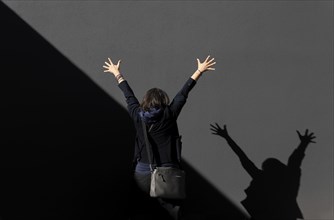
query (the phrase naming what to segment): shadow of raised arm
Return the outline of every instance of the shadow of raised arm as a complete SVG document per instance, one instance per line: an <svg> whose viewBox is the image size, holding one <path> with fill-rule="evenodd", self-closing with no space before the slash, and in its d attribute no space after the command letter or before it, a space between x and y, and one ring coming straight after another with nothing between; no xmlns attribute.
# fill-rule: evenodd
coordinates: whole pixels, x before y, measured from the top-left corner
<svg viewBox="0 0 334 220"><path fill-rule="evenodd" d="M304 134L305 135L300 134L300 133L297 129L297 133L300 140L300 144L298 146L293 152L290 156L288 160L288 167L299 168L305 155L305 151L307 147L310 143L316 143L313 139L317 138L315 137L313 132L309 134L308 135L308 130L307 128Z"/></svg>
<svg viewBox="0 0 334 220"><path fill-rule="evenodd" d="M226 140L228 144L231 148L236 154L239 158L243 167L248 173L250 176L254 178L256 176L261 172L255 165L248 157L244 152L229 135L225 124L222 129L216 122L215 125L211 124L210 123L211 128L210 129L212 132L212 134L217 135L222 137Z"/></svg>

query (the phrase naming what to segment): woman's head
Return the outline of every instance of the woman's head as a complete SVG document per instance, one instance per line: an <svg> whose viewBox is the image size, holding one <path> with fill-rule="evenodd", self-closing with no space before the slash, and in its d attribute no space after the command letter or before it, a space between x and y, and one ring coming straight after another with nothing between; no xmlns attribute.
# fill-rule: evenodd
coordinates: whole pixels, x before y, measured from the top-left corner
<svg viewBox="0 0 334 220"><path fill-rule="evenodd" d="M167 94L167 93L160 89L156 88L151 88L153 89L148 90L144 96L142 101L140 105L141 107L144 111L148 111L151 108L162 108L168 105L170 100Z"/></svg>

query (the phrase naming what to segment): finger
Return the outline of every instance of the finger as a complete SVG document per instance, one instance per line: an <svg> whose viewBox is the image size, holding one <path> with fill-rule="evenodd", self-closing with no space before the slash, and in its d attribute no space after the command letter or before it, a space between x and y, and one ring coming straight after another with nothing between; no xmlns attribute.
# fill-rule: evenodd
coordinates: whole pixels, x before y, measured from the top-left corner
<svg viewBox="0 0 334 220"><path fill-rule="evenodd" d="M113 64L110 64L107 62L104 63L108 66L111 66Z"/></svg>
<svg viewBox="0 0 334 220"><path fill-rule="evenodd" d="M308 135L310 137L311 137L315 134L313 132Z"/></svg>
<svg viewBox="0 0 334 220"><path fill-rule="evenodd" d="M107 66L102 66L105 68L109 69L109 67Z"/></svg>
<svg viewBox="0 0 334 220"><path fill-rule="evenodd" d="M198 65L200 65L200 61L197 57L197 61Z"/></svg>
<svg viewBox="0 0 334 220"><path fill-rule="evenodd" d="M104 72L111 72L108 70L104 70Z"/></svg>
<svg viewBox="0 0 334 220"><path fill-rule="evenodd" d="M206 69L208 70L215 70L215 68L210 68L212 67L208 68Z"/></svg>
<svg viewBox="0 0 334 220"><path fill-rule="evenodd" d="M214 58L212 58L212 59L207 62L210 63L216 59Z"/></svg>
<svg viewBox="0 0 334 220"><path fill-rule="evenodd" d="M119 67L121 60L119 60L117 64L117 68L119 68Z"/></svg>
<svg viewBox="0 0 334 220"><path fill-rule="evenodd" d="M110 58L108 58L108 59L111 65L112 64L113 64Z"/></svg>
<svg viewBox="0 0 334 220"><path fill-rule="evenodd" d="M204 62L207 62L210 56L211 55L208 55Z"/></svg>
<svg viewBox="0 0 334 220"><path fill-rule="evenodd" d="M224 129L226 130L226 125L224 125Z"/></svg>
<svg viewBox="0 0 334 220"><path fill-rule="evenodd" d="M316 138L314 137L312 138L311 138L310 142L313 143L317 143L312 139Z"/></svg>
<svg viewBox="0 0 334 220"><path fill-rule="evenodd" d="M217 128L221 129L221 127L217 124L219 123L215 123L217 127Z"/></svg>
<svg viewBox="0 0 334 220"><path fill-rule="evenodd" d="M218 130L216 129L218 128L213 125L212 124L210 129L213 129Z"/></svg>
<svg viewBox="0 0 334 220"><path fill-rule="evenodd" d="M308 129L306 129L305 133L306 137L308 133Z"/></svg>
<svg viewBox="0 0 334 220"><path fill-rule="evenodd" d="M216 62L210 64L208 64L207 67L210 67L216 64Z"/></svg>
<svg viewBox="0 0 334 220"><path fill-rule="evenodd" d="M301 137L301 135L299 131L297 129L296 132L297 132L299 137Z"/></svg>

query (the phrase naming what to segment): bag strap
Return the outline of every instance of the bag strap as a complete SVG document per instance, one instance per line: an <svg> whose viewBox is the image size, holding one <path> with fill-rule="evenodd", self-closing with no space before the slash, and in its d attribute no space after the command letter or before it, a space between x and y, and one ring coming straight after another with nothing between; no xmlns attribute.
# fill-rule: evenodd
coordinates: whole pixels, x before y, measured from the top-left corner
<svg viewBox="0 0 334 220"><path fill-rule="evenodd" d="M141 120L144 136L146 147L146 149L149 161L150 167L151 172L153 172L153 165L152 156L151 156L153 151L150 143L148 139L147 130L145 122L142 120ZM181 140L182 136L179 136L177 140L176 139L177 144L176 142L177 159L179 164L179 166L182 170L181 155L182 147ZM153 126L153 123L150 127L150 130Z"/></svg>
<svg viewBox="0 0 334 220"><path fill-rule="evenodd" d="M181 160L182 160L181 156L182 148L182 142L181 140L182 136L179 136L176 140L176 146L177 158L179 165L179 166L182 170L182 165Z"/></svg>
<svg viewBox="0 0 334 220"><path fill-rule="evenodd" d="M145 122L142 120L141 119L143 129L144 137L146 145L146 149L149 161L150 167L151 172L153 172L152 162L151 151L152 151L150 143L148 139L147 131ZM152 128L152 125L151 126Z"/></svg>

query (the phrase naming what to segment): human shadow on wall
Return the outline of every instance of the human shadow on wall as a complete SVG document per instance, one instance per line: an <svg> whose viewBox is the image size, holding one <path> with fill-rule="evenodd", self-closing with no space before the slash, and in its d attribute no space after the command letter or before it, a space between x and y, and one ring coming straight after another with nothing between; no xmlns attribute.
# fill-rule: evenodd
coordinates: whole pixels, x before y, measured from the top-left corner
<svg viewBox="0 0 334 220"><path fill-rule="evenodd" d="M3 117L1 121L0 182L0 216L2 220L27 219L55 220L96 219L125 219L128 203L133 151L134 130L132 122L126 111L56 49L4 4L0 1L1 47L1 108ZM223 204L228 210L219 216L229 216L236 220L243 219L242 213L189 165L185 165L191 182L188 206L198 209L203 214L218 214L222 207L215 204ZM205 188L205 192L201 192L198 188Z"/></svg>
<svg viewBox="0 0 334 220"><path fill-rule="evenodd" d="M300 184L301 172L301 164L305 154L305 151L309 143L315 143L313 133L309 134L307 128L304 135L301 135L298 130L297 133L301 143L298 146L289 157L287 165L275 158L267 158L262 164L262 169L257 168L256 166L247 156L231 137L228 132L225 124L222 129L216 122L215 126L211 124L211 129L214 135L218 135L224 138L228 144L240 160L243 167L252 178L252 180L249 186L245 191L247 197L240 202L245 208L254 220L265 220L269 219L274 220L295 220L298 218L303 218L302 213L297 203L297 197Z"/></svg>

